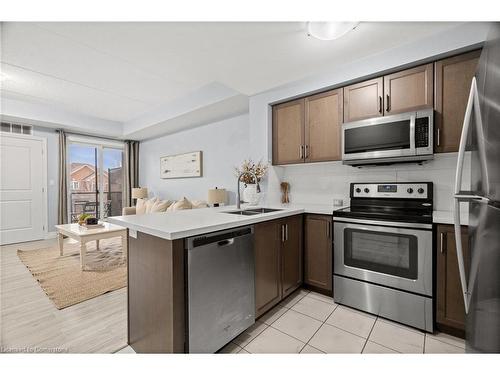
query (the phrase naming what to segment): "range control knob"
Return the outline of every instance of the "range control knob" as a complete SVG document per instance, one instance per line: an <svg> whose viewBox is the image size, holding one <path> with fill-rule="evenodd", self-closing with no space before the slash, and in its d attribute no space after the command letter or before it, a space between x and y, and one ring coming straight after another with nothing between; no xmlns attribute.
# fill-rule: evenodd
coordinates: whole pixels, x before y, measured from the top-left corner
<svg viewBox="0 0 500 375"><path fill-rule="evenodd" d="M369 193L370 190L368 188L364 188L364 192L367 193Z"/></svg>
<svg viewBox="0 0 500 375"><path fill-rule="evenodd" d="M412 194L414 192L413 188L408 188L407 191L407 193Z"/></svg>
<svg viewBox="0 0 500 375"><path fill-rule="evenodd" d="M424 189L422 188L420 188L417 190L419 194L423 194L424 193Z"/></svg>
<svg viewBox="0 0 500 375"><path fill-rule="evenodd" d="M356 190L356 193L360 193L361 191L361 189L360 188L356 188L355 192Z"/></svg>

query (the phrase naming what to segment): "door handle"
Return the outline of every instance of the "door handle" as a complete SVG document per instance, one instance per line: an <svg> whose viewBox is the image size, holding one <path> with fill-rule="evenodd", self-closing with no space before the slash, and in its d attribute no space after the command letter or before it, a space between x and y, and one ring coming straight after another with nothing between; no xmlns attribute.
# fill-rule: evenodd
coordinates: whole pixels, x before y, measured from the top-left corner
<svg viewBox="0 0 500 375"><path fill-rule="evenodd" d="M440 146L440 129L438 126L437 131L437 146Z"/></svg>
<svg viewBox="0 0 500 375"><path fill-rule="evenodd" d="M381 115L382 113L382 96L379 96L378 111Z"/></svg>
<svg viewBox="0 0 500 375"><path fill-rule="evenodd" d="M441 233L440 234L440 253L443 254L444 254L445 251L444 246L446 235L447 234L443 232Z"/></svg>
<svg viewBox="0 0 500 375"><path fill-rule="evenodd" d="M307 159L309 155L308 156L309 152L309 147L308 145L304 145L304 151L305 149L304 155L304 159Z"/></svg>
<svg viewBox="0 0 500 375"><path fill-rule="evenodd" d="M281 228L281 242L284 243L285 241L285 227L282 223Z"/></svg>
<svg viewBox="0 0 500 375"><path fill-rule="evenodd" d="M299 148L299 159L303 159L303 145L300 145Z"/></svg>
<svg viewBox="0 0 500 375"><path fill-rule="evenodd" d="M390 110L390 98L389 94L386 94L386 112L389 112Z"/></svg>
<svg viewBox="0 0 500 375"><path fill-rule="evenodd" d="M288 241L288 224L285 224L285 241Z"/></svg>

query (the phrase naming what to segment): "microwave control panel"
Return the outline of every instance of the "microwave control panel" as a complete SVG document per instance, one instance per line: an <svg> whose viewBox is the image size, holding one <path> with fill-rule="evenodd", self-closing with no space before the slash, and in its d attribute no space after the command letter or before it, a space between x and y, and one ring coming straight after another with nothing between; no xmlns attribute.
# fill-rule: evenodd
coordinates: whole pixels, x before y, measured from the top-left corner
<svg viewBox="0 0 500 375"><path fill-rule="evenodd" d="M427 147L429 146L429 117L423 117L419 118L416 118L415 123L415 146L416 148Z"/></svg>

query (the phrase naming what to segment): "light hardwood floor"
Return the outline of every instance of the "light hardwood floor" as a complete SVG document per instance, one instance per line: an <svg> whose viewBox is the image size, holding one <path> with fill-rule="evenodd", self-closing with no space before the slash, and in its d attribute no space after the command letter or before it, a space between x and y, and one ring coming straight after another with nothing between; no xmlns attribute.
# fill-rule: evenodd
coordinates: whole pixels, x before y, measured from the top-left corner
<svg viewBox="0 0 500 375"><path fill-rule="evenodd" d="M113 353L125 347L127 336L126 288L114 291L59 311L46 295L16 254L17 249L29 250L49 246L58 246L55 239L3 246L0 247L0 351L86 353Z"/></svg>

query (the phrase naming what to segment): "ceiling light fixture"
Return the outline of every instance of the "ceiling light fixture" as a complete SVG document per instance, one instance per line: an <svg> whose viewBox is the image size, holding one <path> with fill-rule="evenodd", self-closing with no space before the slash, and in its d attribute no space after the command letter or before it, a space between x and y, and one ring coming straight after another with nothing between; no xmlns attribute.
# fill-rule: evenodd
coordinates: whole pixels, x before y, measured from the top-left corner
<svg viewBox="0 0 500 375"><path fill-rule="evenodd" d="M322 40L332 40L337 39L341 37L358 26L360 22L307 22L307 29L308 35L316 38Z"/></svg>

